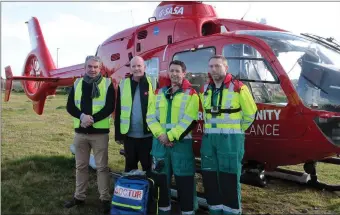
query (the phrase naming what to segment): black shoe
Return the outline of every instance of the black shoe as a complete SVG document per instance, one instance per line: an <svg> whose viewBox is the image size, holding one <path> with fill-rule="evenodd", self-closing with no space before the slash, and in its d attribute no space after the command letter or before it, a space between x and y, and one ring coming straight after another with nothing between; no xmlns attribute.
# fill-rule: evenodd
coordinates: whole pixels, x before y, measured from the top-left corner
<svg viewBox="0 0 340 215"><path fill-rule="evenodd" d="M111 208L111 201L107 200L101 200L101 207L102 211L104 214L108 214L110 212Z"/></svg>
<svg viewBox="0 0 340 215"><path fill-rule="evenodd" d="M73 200L67 201L65 202L64 207L66 208L70 208L75 206L76 205L80 205L84 204L84 200L79 200L75 198L71 199Z"/></svg>

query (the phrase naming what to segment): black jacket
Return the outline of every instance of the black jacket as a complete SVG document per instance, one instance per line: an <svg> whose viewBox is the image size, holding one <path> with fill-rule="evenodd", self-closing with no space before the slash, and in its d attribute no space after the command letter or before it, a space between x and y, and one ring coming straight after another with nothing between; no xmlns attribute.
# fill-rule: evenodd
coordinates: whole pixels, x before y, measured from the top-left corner
<svg viewBox="0 0 340 215"><path fill-rule="evenodd" d="M114 109L115 94L114 91L113 84L111 83L108 89L107 93L105 106L100 111L93 115L92 112L92 100L91 96L92 90L92 84L89 84L83 81L82 88L81 107L81 111L76 107L74 101L74 88L73 86L68 96L67 107L67 112L74 117L80 119L80 116L82 113L93 116L94 123L106 118L113 113ZM109 129L97 129L92 126L86 128L78 127L80 128L75 128L75 132L78 133L92 134L99 133L110 133Z"/></svg>
<svg viewBox="0 0 340 215"><path fill-rule="evenodd" d="M148 130L148 126L146 122L146 116L148 105L149 84L145 75L144 75L139 82L140 92L141 107L142 111L143 125L144 134L149 134L152 132ZM117 101L116 99L117 105L116 103L115 118L114 124L115 126L115 140L123 140L125 135L121 134L120 129L120 120L121 106L120 89L118 85L117 92ZM131 80L131 99L135 93L136 87L139 84L133 80L132 81L132 77L133 76L129 77Z"/></svg>

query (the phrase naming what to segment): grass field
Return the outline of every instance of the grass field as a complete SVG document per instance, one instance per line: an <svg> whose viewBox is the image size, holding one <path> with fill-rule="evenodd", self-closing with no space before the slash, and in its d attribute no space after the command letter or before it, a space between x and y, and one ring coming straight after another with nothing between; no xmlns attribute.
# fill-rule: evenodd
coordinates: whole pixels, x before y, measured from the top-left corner
<svg viewBox="0 0 340 215"><path fill-rule="evenodd" d="M69 199L73 195L75 184L75 172L74 161L69 148L73 140L72 119L65 110L66 100L66 95L58 95L54 98L46 101L44 112L41 116L34 113L31 102L24 94L12 93L9 104L1 102L2 107L1 118L1 183L1 208L2 214L96 214L99 204L98 200L99 196L97 189L95 171L90 172L90 182L86 207L81 208L63 209L64 200ZM340 198L336 193L315 190L278 180L272 180L266 188L259 188L242 184L242 196L244 214L340 214ZM331 183L340 183L340 166L319 163L318 172L321 180ZM113 133L111 128L109 150L109 167L115 171L121 171L124 163L123 157L119 155L120 146L113 141ZM291 169L303 170L301 166L292 166Z"/></svg>

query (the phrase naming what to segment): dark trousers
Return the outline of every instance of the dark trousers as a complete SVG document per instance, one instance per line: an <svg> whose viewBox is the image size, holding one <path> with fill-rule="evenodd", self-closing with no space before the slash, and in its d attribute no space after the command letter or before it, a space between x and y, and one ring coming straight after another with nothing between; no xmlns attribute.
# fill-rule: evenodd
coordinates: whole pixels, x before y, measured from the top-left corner
<svg viewBox="0 0 340 215"><path fill-rule="evenodd" d="M148 172L151 170L152 158L150 154L150 153L152 146L152 141L153 137L139 138L134 138L126 136L124 141L125 163L125 172L128 172L134 169L138 169L138 162L140 162L143 170Z"/></svg>

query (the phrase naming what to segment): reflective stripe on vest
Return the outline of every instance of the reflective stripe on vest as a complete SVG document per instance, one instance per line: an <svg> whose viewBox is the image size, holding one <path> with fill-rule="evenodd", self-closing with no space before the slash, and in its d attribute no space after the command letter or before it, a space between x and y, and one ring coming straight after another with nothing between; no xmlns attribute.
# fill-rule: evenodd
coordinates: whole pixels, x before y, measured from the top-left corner
<svg viewBox="0 0 340 215"><path fill-rule="evenodd" d="M111 83L111 79L109 78L104 78L104 76L102 80L98 85L99 90L101 95L97 98L93 98L92 101L92 115L98 112L104 107L106 103L106 99L107 91ZM78 78L74 83L74 102L76 107L80 110L81 110L81 104L82 90L83 78ZM111 120L111 115L106 118L97 122L92 125L95 128L104 129L108 129L110 128ZM74 118L74 128L79 128L80 124L80 119L76 118Z"/></svg>
<svg viewBox="0 0 340 215"><path fill-rule="evenodd" d="M75 82L74 83L74 92L76 95L76 90L78 85L81 79L82 81L82 78L81 78L77 78ZM79 105L80 105L81 99L82 98L76 99L75 97L74 101L76 106Z"/></svg>
<svg viewBox="0 0 340 215"><path fill-rule="evenodd" d="M131 78L127 78L123 80L119 83L121 101L121 105L120 124L120 130L121 134L125 134L128 133L130 125L130 120L132 108L133 100L132 102L131 83ZM147 77L147 81L149 86L148 95L152 94L153 90L151 82L149 78L150 77ZM150 99L148 99L148 102L150 102Z"/></svg>

